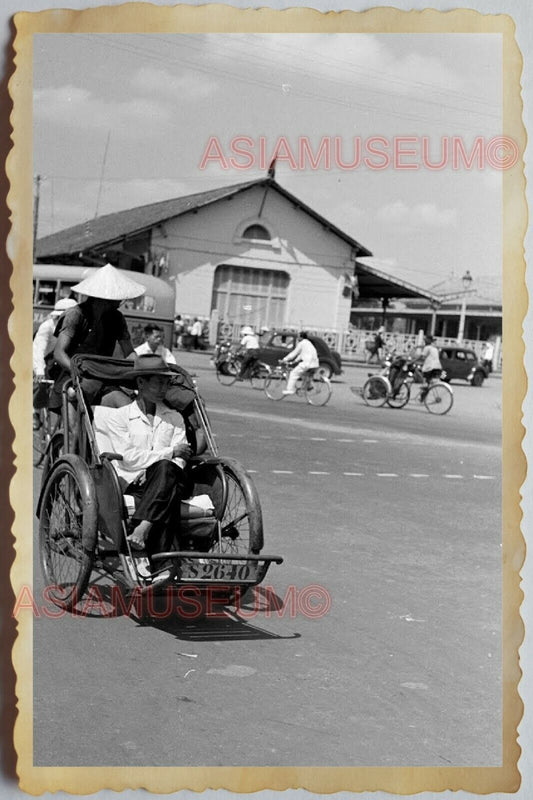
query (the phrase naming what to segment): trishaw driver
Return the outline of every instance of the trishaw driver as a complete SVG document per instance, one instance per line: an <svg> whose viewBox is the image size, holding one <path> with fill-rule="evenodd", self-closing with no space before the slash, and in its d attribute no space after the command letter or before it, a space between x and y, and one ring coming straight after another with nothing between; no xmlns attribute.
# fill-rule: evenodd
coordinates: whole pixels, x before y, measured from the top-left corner
<svg viewBox="0 0 533 800"><path fill-rule="evenodd" d="M61 405L61 393L63 385L70 375L70 359L76 353L108 356L112 356L118 343L124 358L133 353L133 348L125 319L118 309L122 301L139 297L146 291L145 287L123 275L110 263L96 270L94 274L72 287L73 291L85 296L86 300L66 312L60 321L55 332L57 339L54 351L54 359L63 368L52 390L49 405L50 410L59 413ZM103 386L102 382L94 379L83 379L82 386L87 402L92 405L98 401L98 396Z"/></svg>
<svg viewBox="0 0 533 800"><path fill-rule="evenodd" d="M136 358L133 369L123 378L136 378L139 396L133 402L114 411L107 421L107 433L114 451L122 456L122 461L112 461L124 493L135 497L136 507L130 525L129 542L136 555L150 555L171 550L178 531L180 515L180 503L185 494L185 466L192 453L191 448L187 441L184 423L181 415L163 402L169 387L169 379L173 375L162 358L156 355L141 355ZM170 565L161 564L153 582L167 581L171 575Z"/></svg>

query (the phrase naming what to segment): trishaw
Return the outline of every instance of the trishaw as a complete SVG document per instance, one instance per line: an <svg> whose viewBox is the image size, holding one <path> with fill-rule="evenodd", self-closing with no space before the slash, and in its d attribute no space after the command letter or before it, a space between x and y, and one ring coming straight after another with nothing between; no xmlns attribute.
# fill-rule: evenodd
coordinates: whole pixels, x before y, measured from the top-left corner
<svg viewBox="0 0 533 800"><path fill-rule="evenodd" d="M239 461L219 455L205 406L198 392L193 378L183 369L175 366L172 382L181 392L184 419L189 420L194 411L197 427L203 431L207 447L204 453L194 456L187 465L188 498L182 502L179 538L175 550L152 555L152 572L149 577L136 568L137 559L126 537L128 519L133 510L133 498L123 495L112 461L122 456L106 450L105 419L115 409L88 405L81 387L84 378L100 381L109 389L120 387L133 390L124 375L131 371L132 361L98 356L75 355L71 362L71 377L63 387L61 422L49 444L43 467L42 485L38 505L40 556L49 598L61 608L73 611L86 592L95 563L106 571L115 583L127 591L144 594L179 589L218 591L230 601L248 588L261 582L272 562L281 564L281 556L263 555L263 525L260 501L252 480ZM173 566L167 583L151 586L157 572L157 562L166 563L171 559ZM76 413L75 436L69 426L69 405Z"/></svg>

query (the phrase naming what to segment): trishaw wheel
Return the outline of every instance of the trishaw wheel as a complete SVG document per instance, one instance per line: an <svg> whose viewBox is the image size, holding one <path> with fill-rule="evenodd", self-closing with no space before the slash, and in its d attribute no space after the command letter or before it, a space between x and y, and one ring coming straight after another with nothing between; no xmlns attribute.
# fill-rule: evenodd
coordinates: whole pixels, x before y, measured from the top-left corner
<svg viewBox="0 0 533 800"><path fill-rule="evenodd" d="M381 376L370 376L363 386L362 395L364 402L368 405L374 407L381 407L386 403L388 396L388 382Z"/></svg>
<svg viewBox="0 0 533 800"><path fill-rule="evenodd" d="M97 503L94 485L87 466L78 456L69 455L60 459L52 469L45 483L40 503L39 539L41 562L47 586L48 597L58 606L70 611L82 597L88 585L93 565L97 534Z"/></svg>
<svg viewBox="0 0 533 800"><path fill-rule="evenodd" d="M391 394L387 399L387 403L390 407L394 408L399 409L403 408L409 401L410 397L410 388L408 383L403 382L397 390L395 394Z"/></svg>
<svg viewBox="0 0 533 800"><path fill-rule="evenodd" d="M61 431L57 431L52 437L49 442L47 448L43 465L42 482L43 487L44 483L52 467L63 452L63 434Z"/></svg>
<svg viewBox="0 0 533 800"><path fill-rule="evenodd" d="M221 511L220 521L221 529L221 542L216 544L215 548L221 552L238 554L259 553L263 546L263 528L261 507L257 491L250 477L238 462L230 461L226 462L222 461L221 464L227 487L226 503Z"/></svg>

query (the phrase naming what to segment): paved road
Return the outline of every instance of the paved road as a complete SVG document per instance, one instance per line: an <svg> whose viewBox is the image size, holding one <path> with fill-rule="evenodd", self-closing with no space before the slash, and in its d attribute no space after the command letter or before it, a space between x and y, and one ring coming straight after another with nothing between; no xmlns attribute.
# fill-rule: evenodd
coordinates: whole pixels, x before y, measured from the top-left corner
<svg viewBox="0 0 533 800"><path fill-rule="evenodd" d="M360 383L365 371L352 369L335 384L331 404L315 410L294 398L274 404L244 384L228 388L218 386L205 356L184 355L183 364L194 368L209 407L220 450L241 460L252 473L262 500L267 551L284 555L284 565L272 568L260 593L248 597L241 611L189 622L174 616L141 624L131 617L103 618L99 616L35 620L35 759L37 764L138 765L497 765L500 759L500 542L500 381L493 380L480 390L456 385L454 410L442 420L413 405L401 411L368 409L348 389ZM286 603L281 612L263 596L268 588ZM36 568L36 588L43 586Z"/></svg>

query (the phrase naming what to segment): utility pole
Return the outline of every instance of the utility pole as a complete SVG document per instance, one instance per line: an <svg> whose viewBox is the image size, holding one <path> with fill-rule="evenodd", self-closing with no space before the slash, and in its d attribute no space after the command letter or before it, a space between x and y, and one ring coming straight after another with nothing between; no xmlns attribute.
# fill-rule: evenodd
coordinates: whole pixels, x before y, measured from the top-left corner
<svg viewBox="0 0 533 800"><path fill-rule="evenodd" d="M36 184L34 202L33 234L33 260L35 263L36 243L37 239L38 227L39 207L40 195L41 175L38 174L36 177Z"/></svg>

